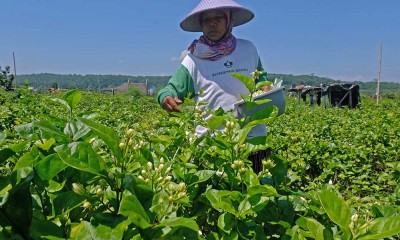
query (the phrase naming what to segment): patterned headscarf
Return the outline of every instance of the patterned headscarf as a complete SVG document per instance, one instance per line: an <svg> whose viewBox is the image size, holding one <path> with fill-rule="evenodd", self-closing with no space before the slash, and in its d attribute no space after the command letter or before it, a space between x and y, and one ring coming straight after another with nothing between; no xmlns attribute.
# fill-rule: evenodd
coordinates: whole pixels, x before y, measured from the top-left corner
<svg viewBox="0 0 400 240"><path fill-rule="evenodd" d="M222 10L226 17L227 21L227 30L225 34L225 37L217 42L212 41L203 35L198 39L194 40L188 49L191 53L197 57L210 60L211 61L215 61L219 59L224 56L226 56L232 53L236 47L236 38L232 34L233 24L232 26L230 10L228 9L222 9Z"/></svg>

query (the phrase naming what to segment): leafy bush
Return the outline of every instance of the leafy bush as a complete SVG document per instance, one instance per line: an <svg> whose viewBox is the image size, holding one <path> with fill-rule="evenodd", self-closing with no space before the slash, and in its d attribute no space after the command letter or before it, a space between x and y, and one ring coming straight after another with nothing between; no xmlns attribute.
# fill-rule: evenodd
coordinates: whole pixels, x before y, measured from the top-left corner
<svg viewBox="0 0 400 240"><path fill-rule="evenodd" d="M312 121L304 127L314 126L314 134L304 131L300 116L312 110L290 106L286 112L294 123L282 128L281 122L290 122L284 117L276 118L276 108L264 109L263 119L235 119L232 112L225 112L220 109L212 112L213 118L206 122L202 121L203 109L191 101L186 101L183 112L169 117L162 111L148 112L156 104L154 99L135 99L92 94L86 95L74 90L59 97L43 96L35 102L43 102L42 109L47 109L46 115L35 115L32 121L10 128L8 132L16 131L13 144L4 142L9 137L7 131L0 134L0 161L3 167L0 182L0 237L6 239L63 239L67 238L82 239L264 239L376 239L395 237L399 232L400 217L398 207L377 203L368 206L369 213L360 209L349 196L361 185L354 181L365 172L372 178L382 173L380 187L386 190L380 197L398 192L398 186L389 187L389 181L398 181L398 166L379 166L377 159L398 156L398 150L391 147L399 138L397 130L389 131L391 124L397 124L398 114L373 118L377 128L383 126L388 135L353 132L353 142L367 143L364 154L348 145L337 123L356 121L359 112L340 109L325 110L331 119ZM263 162L263 171L257 175L251 170L248 154L272 145L275 153ZM246 136L252 125L265 122L269 127L272 136L255 142L247 142ZM199 138L194 135L194 126L200 123L208 127L212 134ZM361 160L372 165L355 172L362 165ZM366 131L375 130L369 124L360 126ZM17 106L25 106L25 102L16 101ZM314 169L307 168L310 159ZM25 99L33 96L23 92ZM370 151L366 149L374 146L380 146ZM361 194L377 193L370 190ZM359 138L354 137L355 133L360 134ZM344 193L342 198L337 190ZM349 189L340 188L344 184Z"/></svg>
<svg viewBox="0 0 400 240"><path fill-rule="evenodd" d="M11 90L12 88L12 83L14 79L14 75L12 74L10 74L10 67L6 65L4 70L1 69L1 65L0 68L0 87L2 87L6 90Z"/></svg>

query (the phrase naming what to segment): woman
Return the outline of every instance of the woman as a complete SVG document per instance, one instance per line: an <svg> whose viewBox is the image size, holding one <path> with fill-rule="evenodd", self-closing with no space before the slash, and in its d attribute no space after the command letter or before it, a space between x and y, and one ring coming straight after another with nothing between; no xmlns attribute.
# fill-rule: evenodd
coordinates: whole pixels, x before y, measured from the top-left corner
<svg viewBox="0 0 400 240"><path fill-rule="evenodd" d="M226 111L234 109L234 103L241 99L241 94L249 94L248 90L244 84L239 80L231 76L230 73L239 73L250 77L255 70L264 71L256 48L250 41L242 39L238 39L232 35L232 31L233 27L246 23L253 19L254 15L251 11L243 7L232 0L202 0L180 24L180 26L184 31L195 32L201 32L204 34L198 39L193 41L188 50L191 52L185 57L177 71L169 81L168 85L159 91L158 96L158 101L167 112L180 111L179 105L185 97L190 95L198 102L208 102L208 108L213 109L217 109L220 107ZM254 171L259 173L261 166L261 160L266 156L266 151L261 151L252 156L253 166ZM266 135L266 129L265 125L256 125L249 134L249 138ZM201 126L197 126L196 131L199 136L206 134L207 128ZM260 77L259 81L267 81L265 75ZM206 119L212 116L205 116Z"/></svg>

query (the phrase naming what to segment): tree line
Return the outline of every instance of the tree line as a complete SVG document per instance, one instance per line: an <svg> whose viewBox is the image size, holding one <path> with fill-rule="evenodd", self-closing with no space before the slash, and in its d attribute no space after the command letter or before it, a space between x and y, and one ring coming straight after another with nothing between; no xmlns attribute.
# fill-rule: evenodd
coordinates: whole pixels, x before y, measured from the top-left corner
<svg viewBox="0 0 400 240"><path fill-rule="evenodd" d="M3 88L8 91L12 89L12 85L14 80L14 75L12 74L10 74L10 66L5 66L4 70L3 71L1 65L0 68L0 88Z"/></svg>
<svg viewBox="0 0 400 240"><path fill-rule="evenodd" d="M20 83L28 84L33 87L37 89L47 89L52 87L73 89L90 90L97 90L109 88L115 88L128 81L132 83L142 83L147 81L149 86L153 86L156 87L163 83L166 83L170 77L166 76L141 76L119 75L98 75L90 74L86 75L72 74L61 74L43 73L38 74L31 74L19 75Z"/></svg>
<svg viewBox="0 0 400 240"><path fill-rule="evenodd" d="M149 88L153 88L154 90L158 90L166 85L171 76L141 76L119 75L100 75L90 74L86 75L74 74L63 74L42 73L38 74L27 74L18 76L18 85L28 85L36 89L45 90L54 87L59 88L76 89L94 91L110 88L115 88L128 81L132 83L142 83L147 81ZM345 81L336 80L325 77L321 77L313 75L274 74L273 73L268 75L269 81L274 81L275 78L283 79L283 85L288 89L293 85L300 85L319 86L322 84L327 84L340 83ZM359 85L361 94L366 94L370 95L376 93L376 82L364 82L356 81L351 83ZM381 93L400 93L400 83L388 82L381 82L380 87Z"/></svg>

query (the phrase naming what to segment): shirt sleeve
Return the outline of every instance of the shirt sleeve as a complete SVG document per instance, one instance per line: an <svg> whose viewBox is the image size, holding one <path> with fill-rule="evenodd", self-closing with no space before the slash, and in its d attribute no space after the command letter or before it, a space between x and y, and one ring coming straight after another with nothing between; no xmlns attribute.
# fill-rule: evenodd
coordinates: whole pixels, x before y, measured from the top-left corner
<svg viewBox="0 0 400 240"><path fill-rule="evenodd" d="M161 104L163 99L167 96L177 97L182 100L190 95L190 97L193 97L195 93L194 88L193 80L189 72L185 66L181 64L177 71L176 72L171 78L168 83L167 86L162 89L158 92L158 97L157 97L159 104Z"/></svg>

